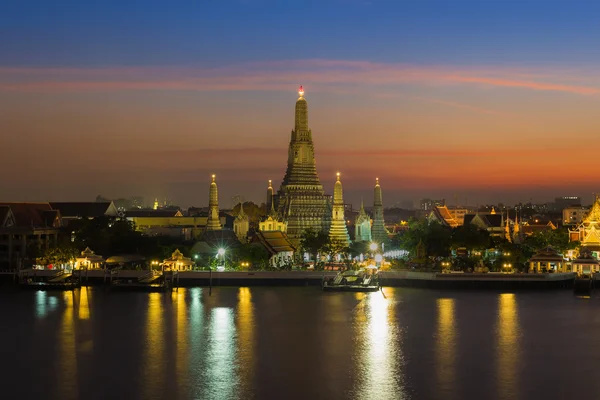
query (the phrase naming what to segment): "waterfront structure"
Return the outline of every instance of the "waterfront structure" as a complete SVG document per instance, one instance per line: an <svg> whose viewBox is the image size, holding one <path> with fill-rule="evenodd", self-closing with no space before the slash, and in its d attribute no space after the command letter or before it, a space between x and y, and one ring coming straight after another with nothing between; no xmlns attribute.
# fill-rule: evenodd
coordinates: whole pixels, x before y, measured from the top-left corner
<svg viewBox="0 0 600 400"><path fill-rule="evenodd" d="M52 209L50 203L14 203L6 202L0 204L0 269L17 269L25 266L23 261L28 260L32 261L44 251L56 246L62 222L59 211Z"/></svg>
<svg viewBox="0 0 600 400"><path fill-rule="evenodd" d="M299 95L295 107L295 124L291 134L288 152L288 160L286 172L281 185L275 197L276 203L276 209L279 215L287 224L287 233L292 243L299 243L301 236L305 230L311 228L317 231L327 231L329 227L330 204L328 198L325 194L317 174L312 133L308 125L308 110L303 88L299 87Z"/></svg>
<svg viewBox="0 0 600 400"><path fill-rule="evenodd" d="M240 202L240 210L234 222L234 231L240 242L245 243L247 242L247 238L249 229L249 218L244 212L243 206L243 202Z"/></svg>
<svg viewBox="0 0 600 400"><path fill-rule="evenodd" d="M329 237L331 242L343 247L347 247L349 245L350 241L344 214L343 189L340 179L340 175L339 171L336 175L336 181L334 185L333 204L332 206L331 223L329 231Z"/></svg>
<svg viewBox="0 0 600 400"><path fill-rule="evenodd" d="M373 221L373 224L371 232L373 241L380 244L386 242L388 238L387 232L385 226L383 211L382 193L378 178L376 178L376 183L374 189Z"/></svg>
<svg viewBox="0 0 600 400"><path fill-rule="evenodd" d="M104 258L100 255L98 255L87 246L80 254L80 256L75 259L74 268L77 269L98 269L103 268Z"/></svg>
<svg viewBox="0 0 600 400"><path fill-rule="evenodd" d="M364 208L364 203L361 199L361 205L359 213L355 220L355 236L354 240L357 242L369 242L372 240L371 231L371 220L369 216L366 212Z"/></svg>
<svg viewBox="0 0 600 400"><path fill-rule="evenodd" d="M553 271L554 272L565 272L565 262L564 257L551 247L548 247L539 251L535 254L528 260L530 273L536 273Z"/></svg>
<svg viewBox="0 0 600 400"><path fill-rule="evenodd" d="M179 249L176 249L172 254L170 258L163 260L162 264L165 270L182 271L188 270L192 270L195 263L191 259L186 257L181 253Z"/></svg>
<svg viewBox="0 0 600 400"><path fill-rule="evenodd" d="M592 274L600 272L600 264L596 258L594 257L592 252L589 248L583 247L580 252L579 256L575 259L572 262L571 272L575 272L579 275L588 274Z"/></svg>
<svg viewBox="0 0 600 400"><path fill-rule="evenodd" d="M292 262L295 250L295 247L284 232L280 231L261 231L263 230L257 232L253 239L254 243L258 243L264 247L269 254L269 265L274 268L281 268L290 265Z"/></svg>
<svg viewBox="0 0 600 400"><path fill-rule="evenodd" d="M600 196L597 195L592 207L579 225L574 229L569 231L569 237L570 241L579 241L582 248L586 248L593 252L594 255L597 259L600 252Z"/></svg>
<svg viewBox="0 0 600 400"><path fill-rule="evenodd" d="M222 227L219 216L218 197L218 190L216 182L216 177L213 173L212 180L210 185L209 198L209 211L207 223L206 230L210 231L217 230L221 230Z"/></svg>

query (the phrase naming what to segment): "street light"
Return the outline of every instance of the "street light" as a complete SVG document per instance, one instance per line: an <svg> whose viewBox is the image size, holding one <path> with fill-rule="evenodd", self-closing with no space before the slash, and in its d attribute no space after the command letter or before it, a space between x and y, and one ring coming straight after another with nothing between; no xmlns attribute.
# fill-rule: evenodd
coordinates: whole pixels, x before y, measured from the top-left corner
<svg viewBox="0 0 600 400"><path fill-rule="evenodd" d="M223 256L225 253L225 249L223 248L219 248L218 251L218 255Z"/></svg>
<svg viewBox="0 0 600 400"><path fill-rule="evenodd" d="M378 246L377 243L373 242L372 242L369 247L371 251L373 251L377 250Z"/></svg>

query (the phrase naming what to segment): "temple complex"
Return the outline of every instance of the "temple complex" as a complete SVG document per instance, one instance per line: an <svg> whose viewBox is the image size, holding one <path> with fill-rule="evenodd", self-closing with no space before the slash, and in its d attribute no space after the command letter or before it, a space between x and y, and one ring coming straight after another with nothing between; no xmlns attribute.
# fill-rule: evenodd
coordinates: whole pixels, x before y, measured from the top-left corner
<svg viewBox="0 0 600 400"><path fill-rule="evenodd" d="M581 243L581 247L591 251L597 259L600 252L600 197L597 195L595 201L591 209L580 224L573 230L569 230L569 241L578 241Z"/></svg>
<svg viewBox="0 0 600 400"><path fill-rule="evenodd" d="M334 186L333 203L332 210L331 223L329 231L329 237L331 242L344 247L350 245L349 235L347 230L345 217L344 214L343 189L340 179L340 174L338 171L336 182Z"/></svg>
<svg viewBox="0 0 600 400"><path fill-rule="evenodd" d="M276 209L279 215L287 224L287 232L291 241L297 243L305 230L311 228L317 231L328 230L329 226L330 204L317 175L312 133L308 126L308 110L303 88L301 86L295 108L295 126L291 133L291 138L289 146L287 169L279 190L274 199Z"/></svg>
<svg viewBox="0 0 600 400"><path fill-rule="evenodd" d="M216 182L216 177L213 173L212 177L212 181L210 185L209 200L209 211L206 229L207 231L220 230L222 229L219 216L218 197L218 190Z"/></svg>
<svg viewBox="0 0 600 400"><path fill-rule="evenodd" d="M382 194L381 189L378 178L376 178L376 184L374 190L373 222L372 231L372 240L377 243L383 243L387 241L388 237L384 222L383 209L382 198Z"/></svg>
<svg viewBox="0 0 600 400"><path fill-rule="evenodd" d="M361 205L359 213L355 220L355 242L370 242L372 238L371 237L371 220L369 216L366 212L364 208L364 203L361 199Z"/></svg>

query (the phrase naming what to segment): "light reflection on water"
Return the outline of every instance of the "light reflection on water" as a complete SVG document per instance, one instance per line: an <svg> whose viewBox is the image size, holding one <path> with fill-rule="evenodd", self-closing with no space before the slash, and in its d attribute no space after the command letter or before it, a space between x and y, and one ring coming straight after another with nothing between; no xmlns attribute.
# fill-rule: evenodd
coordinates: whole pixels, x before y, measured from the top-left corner
<svg viewBox="0 0 600 400"><path fill-rule="evenodd" d="M313 288L217 288L211 295L203 288L183 289L170 293L137 293L113 294L93 287L69 292L36 292L0 293L6 307L0 307L0 321L18 320L18 324L4 324L0 332L0 341L18 344L4 347L8 357L27 367L19 369L10 363L0 364L0 374L6 382L15 382L3 389L3 398L110 398L177 399L326 398L377 399L436 398L446 399L479 398L493 399L564 398L584 385L591 385L590 396L579 399L596 398L595 381L589 381L600 355L597 297L582 302L565 292L522 294L475 293L408 289L386 289L386 298L381 294L323 293ZM548 383L560 380L560 388ZM574 335L578 340L564 341Z"/></svg>
<svg viewBox="0 0 600 400"><path fill-rule="evenodd" d="M141 370L143 377L142 382L144 382L142 389L143 398L156 398L157 393L159 393L163 387L166 373L164 359L164 352L165 348L164 337L164 306L163 308L164 296L162 293L149 293L144 345L145 343L143 366Z"/></svg>
<svg viewBox="0 0 600 400"><path fill-rule="evenodd" d="M520 352L519 339L520 331L516 298L515 294L509 293L499 295L498 308L497 333L498 346L497 344L498 373L498 394L500 399L514 399L519 397L516 389L519 373L517 369L518 365Z"/></svg>
<svg viewBox="0 0 600 400"><path fill-rule="evenodd" d="M437 388L439 398L454 398L455 386L456 339L455 314L455 299L449 298L441 298L437 300L437 323L436 350L437 358L436 362Z"/></svg>
<svg viewBox="0 0 600 400"><path fill-rule="evenodd" d="M65 291L63 295L64 308L62 317L61 326L58 337L58 364L55 372L57 373L56 380L61 383L58 387L59 397L63 399L74 399L78 397L78 373L76 339L75 319L74 310L74 292L70 291Z"/></svg>
<svg viewBox="0 0 600 400"><path fill-rule="evenodd" d="M231 399L238 385L236 372L233 367L236 356L235 339L235 329L233 309L224 307L213 308L210 317L208 340L206 344L207 348L205 365L207 369L205 376L206 381L202 382L204 392L201 398L206 399Z"/></svg>
<svg viewBox="0 0 600 400"><path fill-rule="evenodd" d="M358 385L356 398L365 399L375 398L380 399L402 399L407 397L402 386L403 377L401 368L402 354L400 343L398 324L394 310L392 300L385 298L381 292L365 294L357 294L357 299L362 299L356 309L355 318L356 340L358 351L358 369L359 373L356 379Z"/></svg>

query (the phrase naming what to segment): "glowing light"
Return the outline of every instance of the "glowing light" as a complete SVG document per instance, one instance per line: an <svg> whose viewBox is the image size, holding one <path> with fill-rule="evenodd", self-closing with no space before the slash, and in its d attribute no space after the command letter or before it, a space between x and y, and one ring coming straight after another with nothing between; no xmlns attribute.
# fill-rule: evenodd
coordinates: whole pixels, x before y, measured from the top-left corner
<svg viewBox="0 0 600 400"><path fill-rule="evenodd" d="M369 247L371 251L373 251L377 250L378 247L377 243L372 242Z"/></svg>
<svg viewBox="0 0 600 400"><path fill-rule="evenodd" d="M383 258L381 254L377 254L376 256L375 254L375 261L379 263L382 262Z"/></svg>
<svg viewBox="0 0 600 400"><path fill-rule="evenodd" d="M436 343L437 362L436 364L437 368L438 386L440 393L439 398L444 398L443 393L452 392L455 380L454 374L455 370L456 352L455 303L454 299L445 298L437 300L438 317L438 333Z"/></svg>
<svg viewBox="0 0 600 400"><path fill-rule="evenodd" d="M225 249L223 248L219 248L218 251L218 255L223 256L225 253Z"/></svg>
<svg viewBox="0 0 600 400"><path fill-rule="evenodd" d="M304 95L304 91L303 86L300 86L298 90L298 93L300 97L303 97Z"/></svg>

